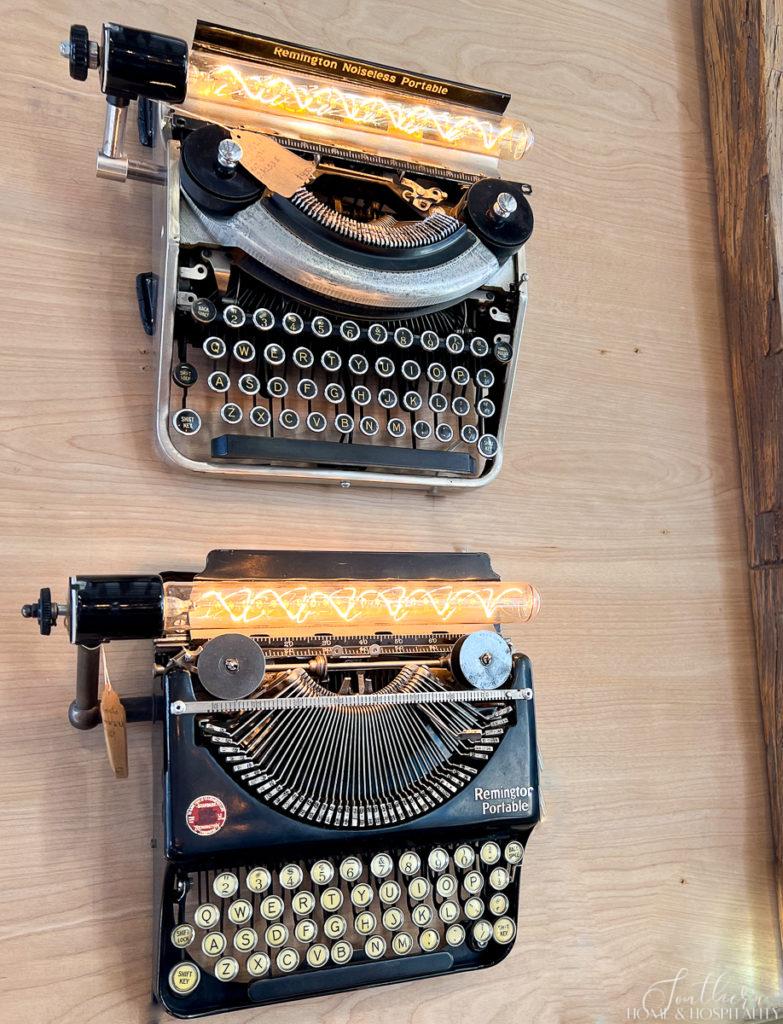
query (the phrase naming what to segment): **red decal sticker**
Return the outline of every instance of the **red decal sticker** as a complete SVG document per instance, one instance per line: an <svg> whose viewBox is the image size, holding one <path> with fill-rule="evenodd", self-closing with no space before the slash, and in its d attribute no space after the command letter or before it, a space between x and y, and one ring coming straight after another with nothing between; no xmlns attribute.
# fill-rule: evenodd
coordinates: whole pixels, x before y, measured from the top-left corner
<svg viewBox="0 0 783 1024"><path fill-rule="evenodd" d="M227 812L224 803L218 798L212 795L202 795L191 802L186 814L186 821L190 830L197 835L204 836L211 836L220 830L226 822Z"/></svg>

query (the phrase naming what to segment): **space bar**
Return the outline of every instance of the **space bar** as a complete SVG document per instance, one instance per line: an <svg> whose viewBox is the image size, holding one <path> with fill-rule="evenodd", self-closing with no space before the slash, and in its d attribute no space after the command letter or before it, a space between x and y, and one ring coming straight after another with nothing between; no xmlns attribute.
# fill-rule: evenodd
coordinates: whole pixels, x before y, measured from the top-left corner
<svg viewBox="0 0 783 1024"><path fill-rule="evenodd" d="M262 438L245 435L224 434L213 438L211 449L213 458L224 460L251 460L256 463L305 463L361 469L401 469L469 475L474 475L476 468L475 459L466 452L430 450L374 445L358 445L324 441L315 441L281 438Z"/></svg>

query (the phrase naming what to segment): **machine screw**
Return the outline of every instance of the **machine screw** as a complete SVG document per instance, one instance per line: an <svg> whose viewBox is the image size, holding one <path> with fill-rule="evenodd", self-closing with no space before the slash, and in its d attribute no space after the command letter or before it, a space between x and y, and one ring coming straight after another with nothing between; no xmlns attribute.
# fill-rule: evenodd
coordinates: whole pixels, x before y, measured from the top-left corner
<svg viewBox="0 0 783 1024"><path fill-rule="evenodd" d="M493 658L491 652L485 652L480 656L479 661L485 666L491 665Z"/></svg>
<svg viewBox="0 0 783 1024"><path fill-rule="evenodd" d="M233 170L241 160L243 155L242 147L233 139L229 138L221 140L218 146L218 153L217 157L219 165L228 170Z"/></svg>
<svg viewBox="0 0 783 1024"><path fill-rule="evenodd" d="M506 219L517 210L517 201L511 193L505 192L500 192L496 198L492 208L493 215L499 219Z"/></svg>
<svg viewBox="0 0 783 1024"><path fill-rule="evenodd" d="M224 660L224 666L226 670L230 673L235 673L239 671L239 661L235 658L231 657Z"/></svg>

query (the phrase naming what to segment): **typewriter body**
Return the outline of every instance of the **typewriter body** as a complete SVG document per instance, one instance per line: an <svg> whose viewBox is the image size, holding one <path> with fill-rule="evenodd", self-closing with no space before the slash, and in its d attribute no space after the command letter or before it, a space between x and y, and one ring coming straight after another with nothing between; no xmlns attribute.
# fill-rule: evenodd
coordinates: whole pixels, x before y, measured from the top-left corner
<svg viewBox="0 0 783 1024"><path fill-rule="evenodd" d="M533 618L539 598L532 586L500 584L485 555L215 551L200 574L71 578L67 602L54 604L48 591L22 610L47 632L62 618L79 651L77 694L70 711L71 723L87 729L101 721L98 681L99 648L110 640L155 639L154 695L124 702L127 720L153 719L156 751L154 995L171 1014L189 1017L318 994L491 966L506 957L516 938L521 865L526 842L538 818L538 782L530 664L501 635L498 622Z"/></svg>
<svg viewBox="0 0 783 1024"><path fill-rule="evenodd" d="M526 304L524 246L534 227L528 185L499 178L500 161L520 158L533 141L528 127L503 115L510 96L199 22L192 43L108 23L95 43L79 25L62 48L77 79L97 68L108 103L104 141L98 156L98 174L115 179L137 178L153 182L155 269L136 280L142 320L158 347L156 434L163 456L180 467L209 474L443 488L480 486L498 474ZM152 150L148 160L128 158L124 141L129 102L138 99L140 140Z"/></svg>

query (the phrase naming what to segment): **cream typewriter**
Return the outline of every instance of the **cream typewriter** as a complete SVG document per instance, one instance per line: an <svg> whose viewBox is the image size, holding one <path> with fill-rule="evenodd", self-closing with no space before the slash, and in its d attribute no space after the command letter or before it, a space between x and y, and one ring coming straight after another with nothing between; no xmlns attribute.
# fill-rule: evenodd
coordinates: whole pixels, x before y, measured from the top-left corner
<svg viewBox="0 0 783 1024"><path fill-rule="evenodd" d="M234 476L435 487L475 487L492 481L499 471L527 296L523 247L534 227L528 185L499 178L501 161L519 160L533 142L525 123L505 117L506 95L198 21L190 50L184 41L109 23L93 41L84 26L75 26L61 50L77 80L96 68L107 103L105 133L96 164L99 175L122 181L131 178L155 183L153 235L158 267L136 279L142 322L158 345L156 436L164 457L183 469ZM130 101L138 101L139 141L152 151L145 160L126 155L126 125Z"/></svg>
<svg viewBox="0 0 783 1024"><path fill-rule="evenodd" d="M72 577L64 604L53 602L49 589L21 611L47 634L62 620L78 652L77 687L69 718L81 730L102 723L119 768L126 721L152 720L157 761L154 854L154 994L174 1016L189 1017L337 991L492 966L507 956L516 939L521 867L525 845L540 812L530 663L500 633L499 622L529 621L539 606L533 587L500 583L486 555L214 551L198 574ZM106 683L98 699L100 651L107 642L143 638L155 640L153 697L123 700Z"/></svg>

